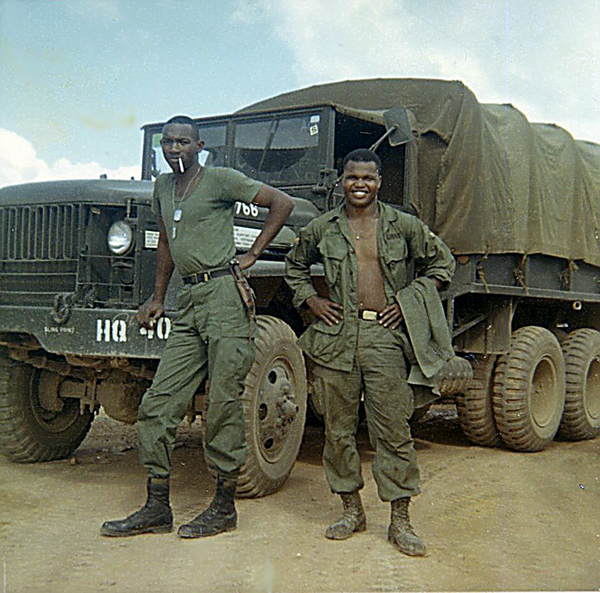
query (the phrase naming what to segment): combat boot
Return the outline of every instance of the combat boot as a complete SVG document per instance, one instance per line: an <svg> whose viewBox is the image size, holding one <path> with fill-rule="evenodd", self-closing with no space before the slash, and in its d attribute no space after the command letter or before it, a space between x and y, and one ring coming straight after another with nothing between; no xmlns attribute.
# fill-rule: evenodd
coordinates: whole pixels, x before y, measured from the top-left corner
<svg viewBox="0 0 600 593"><path fill-rule="evenodd" d="M426 552L425 544L414 531L410 523L409 512L410 497L403 497L391 502L391 521L388 532L388 540L399 549L400 552L410 556L424 556Z"/></svg>
<svg viewBox="0 0 600 593"><path fill-rule="evenodd" d="M195 538L212 536L224 532L236 529L237 523L237 514L235 506L235 493L237 485L237 477L227 477L219 475L217 479L217 486L215 495L209 507L187 524L181 525L178 531L178 535L183 538Z"/></svg>
<svg viewBox="0 0 600 593"><path fill-rule="evenodd" d="M327 527L325 534L326 539L341 540L348 539L355 532L361 532L366 530L366 517L359 492L356 491L351 493L340 493L343 506L343 511L341 517L336 521Z"/></svg>
<svg viewBox="0 0 600 593"><path fill-rule="evenodd" d="M172 511L169 502L169 479L148 478L147 485L147 500L145 505L139 510L122 520L108 521L101 526L101 535L112 537L120 537L131 536L146 533L167 533L172 531L173 525Z"/></svg>

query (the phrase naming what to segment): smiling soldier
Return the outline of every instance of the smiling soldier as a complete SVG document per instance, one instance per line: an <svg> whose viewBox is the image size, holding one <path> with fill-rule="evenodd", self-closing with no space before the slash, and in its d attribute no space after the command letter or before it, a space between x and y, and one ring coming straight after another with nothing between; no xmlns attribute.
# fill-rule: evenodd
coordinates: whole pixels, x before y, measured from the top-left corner
<svg viewBox="0 0 600 593"><path fill-rule="evenodd" d="M391 502L391 521L387 538L403 553L414 556L425 555L425 546L410 524L409 505L412 496L420 492L417 460L408 422L413 412L413 393L408 383L404 352L410 348L400 304L402 291L411 285L408 266L415 260L422 269L420 281L437 298L437 289L450 281L455 265L449 249L417 218L379 202L378 195L382 180L380 158L369 149L357 149L344 158L342 182L346 203L310 222L300 233L299 240L286 260L286 280L294 292L294 305L308 307L317 319L298 342L314 363L314 395L316 407L323 415L325 423L324 469L331 490L340 495L343 506L342 517L328 527L325 534L328 539L341 540L366 529L366 518L359 492L364 485L356 439L360 399L363 392L369 434L375 453L372 469L381 500ZM310 266L323 262L330 298L319 297L310 279ZM441 355L450 358L451 351Z"/></svg>
<svg viewBox="0 0 600 593"><path fill-rule="evenodd" d="M236 201L268 207L269 214L262 230L249 250L237 259L241 270L251 267L282 227L293 207L291 198L278 190L251 179L232 169L200 166L199 155L204 146L194 121L186 116L175 116L165 124L161 142L164 156L174 173L158 176L154 190L153 209L159 217L160 232L154 294L138 311L138 320L143 327L152 327L164 312L164 298L175 267L185 282L177 301L179 312L151 387L144 395L138 415L138 430L141 460L147 470L147 502L143 508L122 520L104 522L100 533L107 536L125 536L172 531L173 519L169 499L169 481L176 430L201 382L209 375L208 408L205 418L204 453L208 464L217 469L217 490L211 505L193 520L179 528L179 536L187 538L204 537L235 529L237 520L234 498L239 471L247 456L241 395L246 375L254 360L254 320L245 307L231 271L230 262L235 255L233 218Z"/></svg>

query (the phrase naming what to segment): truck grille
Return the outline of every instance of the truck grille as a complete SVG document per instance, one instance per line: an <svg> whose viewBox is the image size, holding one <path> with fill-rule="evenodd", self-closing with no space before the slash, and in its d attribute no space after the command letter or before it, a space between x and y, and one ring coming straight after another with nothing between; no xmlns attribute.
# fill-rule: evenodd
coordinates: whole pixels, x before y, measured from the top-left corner
<svg viewBox="0 0 600 593"><path fill-rule="evenodd" d="M70 292L75 290L76 283L79 240L79 232L82 225L80 206L70 204L54 205L45 205L0 207L0 302L15 302L17 297L20 304L39 304L51 302L54 295L58 292Z"/></svg>

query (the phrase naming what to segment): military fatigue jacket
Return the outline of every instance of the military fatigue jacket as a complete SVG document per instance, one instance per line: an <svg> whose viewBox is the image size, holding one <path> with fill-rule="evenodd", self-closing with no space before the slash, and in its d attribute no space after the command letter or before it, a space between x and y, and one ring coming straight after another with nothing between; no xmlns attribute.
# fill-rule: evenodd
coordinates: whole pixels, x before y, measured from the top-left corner
<svg viewBox="0 0 600 593"><path fill-rule="evenodd" d="M310 357L320 364L348 372L352 367L359 323L357 293L357 266L354 246L344 204L313 220L300 231L297 242L286 258L286 281L294 293L294 305L299 309L309 296L317 294L310 277L310 266L322 262L331 300L343 305L343 320L339 325L328 326L323 320L317 319L300 338L299 345ZM398 302L397 294L412 281L412 263L420 276L434 277L445 283L450 282L455 266L455 261L448 247L417 217L402 212L379 201L379 216L377 228L377 240L378 254L388 304Z"/></svg>

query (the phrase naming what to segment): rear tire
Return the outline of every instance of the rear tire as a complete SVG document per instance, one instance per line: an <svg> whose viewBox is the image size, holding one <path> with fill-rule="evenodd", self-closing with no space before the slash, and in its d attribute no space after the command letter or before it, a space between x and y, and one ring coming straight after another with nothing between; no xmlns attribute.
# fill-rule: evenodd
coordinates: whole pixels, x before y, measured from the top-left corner
<svg viewBox="0 0 600 593"><path fill-rule="evenodd" d="M566 372L566 398L563 416L559 431L561 437L571 440L579 440L595 438L600 435L600 332L588 328L572 331L562 343Z"/></svg>
<svg viewBox="0 0 600 593"><path fill-rule="evenodd" d="M0 451L11 461L25 463L47 461L66 458L73 453L84 439L91 425L94 414L87 408L81 413L79 400L72 398L56 398L60 409L50 410L43 407L41 402L55 397L57 393L47 394L40 391L49 386L58 386L61 380L48 371L37 369L28 365L10 360L6 355L0 352Z"/></svg>
<svg viewBox="0 0 600 593"><path fill-rule="evenodd" d="M498 355L478 355L470 362L473 369L473 377L469 387L464 394L460 393L456 395L457 408L460 425L466 437L475 444L482 446L494 447L502 443L495 424L492 399L494 371Z"/></svg>
<svg viewBox="0 0 600 593"><path fill-rule="evenodd" d="M559 427L565 401L565 366L562 351L557 339L548 329L536 326L528 326L516 330L512 335L510 351L500 357L496 369L493 387L493 405L495 421L499 434L506 445L515 450L532 452L542 450L554 437Z"/></svg>

